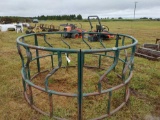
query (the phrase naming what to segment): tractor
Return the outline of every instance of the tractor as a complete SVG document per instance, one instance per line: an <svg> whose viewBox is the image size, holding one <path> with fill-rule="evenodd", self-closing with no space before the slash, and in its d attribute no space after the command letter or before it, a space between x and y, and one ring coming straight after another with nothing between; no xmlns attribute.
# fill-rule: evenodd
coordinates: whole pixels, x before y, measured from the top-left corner
<svg viewBox="0 0 160 120"><path fill-rule="evenodd" d="M84 32L84 30L82 30L82 25L80 23L81 27L81 28L79 28L75 25L77 24L70 24L66 23L68 24L62 24L59 26L64 26L64 27L63 31L67 33L65 33L63 34L64 39L65 38L82 38L82 32Z"/></svg>
<svg viewBox="0 0 160 120"><path fill-rule="evenodd" d="M101 34L89 34L88 39L88 40L92 42L97 41L99 41L99 39L105 40L112 39L116 36L110 34L109 32L109 28L107 26L103 25L101 25L101 22L98 16L88 16L88 20L90 24L91 30L90 32L97 32ZM96 18L98 20L98 24L96 24L96 30L92 30L93 28L92 21L91 23L91 18Z"/></svg>

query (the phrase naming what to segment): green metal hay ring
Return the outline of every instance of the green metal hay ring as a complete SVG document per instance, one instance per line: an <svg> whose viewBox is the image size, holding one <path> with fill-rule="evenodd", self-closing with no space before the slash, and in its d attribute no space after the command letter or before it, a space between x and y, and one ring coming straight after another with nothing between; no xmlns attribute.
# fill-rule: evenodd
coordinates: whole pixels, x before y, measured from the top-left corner
<svg viewBox="0 0 160 120"><path fill-rule="evenodd" d="M116 36L114 40L108 40L114 42L113 46L108 48L104 46L106 41L100 40L96 43L102 46L100 49L96 48L97 49L92 48L91 43L85 39L84 35L95 34L100 36L103 34L101 33L90 32L80 33L84 36L80 39L89 49L76 48L78 49L72 49L71 45L65 41L62 37L65 32L51 32L49 33L39 33L24 35L17 38L17 47L22 63L22 67L21 72L25 98L31 107L39 112L52 118L59 119L76 119L80 120L85 119L102 119L106 117L110 116L124 106L127 102L129 98L129 83L133 74L133 70L134 56L136 45L139 42L133 37L128 35L120 34L111 34ZM55 48L47 39L46 36L52 36L61 35L61 40L67 48L59 47ZM73 55L75 60L73 65L69 64L69 61L65 60L71 55ZM66 104L62 105L62 101L65 99L72 105L74 104L75 107L70 107ZM73 79L72 73L67 72L68 68L69 70L73 67L76 78ZM69 84L70 87L67 86L68 77L70 79ZM96 59L98 62L97 66L93 65L94 64ZM62 91L59 89L64 87L68 90L63 89ZM72 88L76 91L69 92ZM56 82L59 80L59 82L63 81L63 84ZM74 99L72 102L69 100L70 98ZM115 103L115 100L120 102L122 103ZM63 112L59 116L61 110L63 109ZM62 77L65 80L57 79ZM49 65L49 69L44 68ZM116 74L117 78L112 77ZM73 44L75 41L73 38L72 40ZM67 75L63 73L64 69ZM92 76L98 76L98 79ZM41 38L37 37L41 34ZM67 61L65 65L63 61ZM54 77L59 74L61 76ZM122 94L122 98L118 97ZM98 103L99 107L95 107ZM97 111L102 108L104 110ZM94 58L89 59L90 56ZM71 110L73 113L70 114ZM47 97L43 97L46 95ZM49 101L47 104L47 100ZM65 106L66 108L62 108Z"/></svg>

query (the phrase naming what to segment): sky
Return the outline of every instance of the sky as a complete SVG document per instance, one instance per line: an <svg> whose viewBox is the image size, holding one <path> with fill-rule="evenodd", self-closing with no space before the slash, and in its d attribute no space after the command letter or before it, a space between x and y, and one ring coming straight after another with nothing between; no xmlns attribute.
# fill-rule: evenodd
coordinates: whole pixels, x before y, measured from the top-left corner
<svg viewBox="0 0 160 120"><path fill-rule="evenodd" d="M28 17L32 17L44 15L67 15L74 14L76 15L81 14L83 18L86 18L91 15L97 15L101 18L116 18L120 17L125 18L134 18L134 9L135 11L135 18L147 17L150 18L160 18L160 0L2 0L0 3L0 8L1 8L0 12L0 16L15 16ZM136 4L136 9L135 10L135 6Z"/></svg>

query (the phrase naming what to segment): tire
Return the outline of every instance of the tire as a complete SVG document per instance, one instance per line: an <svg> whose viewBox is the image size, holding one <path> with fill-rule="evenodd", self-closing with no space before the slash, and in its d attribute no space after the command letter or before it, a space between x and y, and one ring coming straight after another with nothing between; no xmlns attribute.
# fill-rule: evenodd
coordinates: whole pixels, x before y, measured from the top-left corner
<svg viewBox="0 0 160 120"><path fill-rule="evenodd" d="M79 34L77 33L73 33L71 36L71 38L79 38Z"/></svg>
<svg viewBox="0 0 160 120"><path fill-rule="evenodd" d="M27 29L26 34L30 34L30 33Z"/></svg>
<svg viewBox="0 0 160 120"><path fill-rule="evenodd" d="M75 30L70 31L72 32L70 37L73 38L78 38L79 36L79 34L77 32L79 31Z"/></svg>

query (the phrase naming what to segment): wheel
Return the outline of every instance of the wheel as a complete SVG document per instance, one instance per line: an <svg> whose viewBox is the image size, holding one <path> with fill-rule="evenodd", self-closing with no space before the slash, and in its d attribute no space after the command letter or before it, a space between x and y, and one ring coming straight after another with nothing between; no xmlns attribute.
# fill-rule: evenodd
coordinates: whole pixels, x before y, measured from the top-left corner
<svg viewBox="0 0 160 120"><path fill-rule="evenodd" d="M30 33L27 29L26 34L30 34Z"/></svg>
<svg viewBox="0 0 160 120"><path fill-rule="evenodd" d="M77 34L78 31L76 30L72 30L71 33L71 38L78 38L79 36L78 32Z"/></svg>
<svg viewBox="0 0 160 120"><path fill-rule="evenodd" d="M78 38L79 36L79 34L77 33L73 33L71 36L71 38Z"/></svg>

